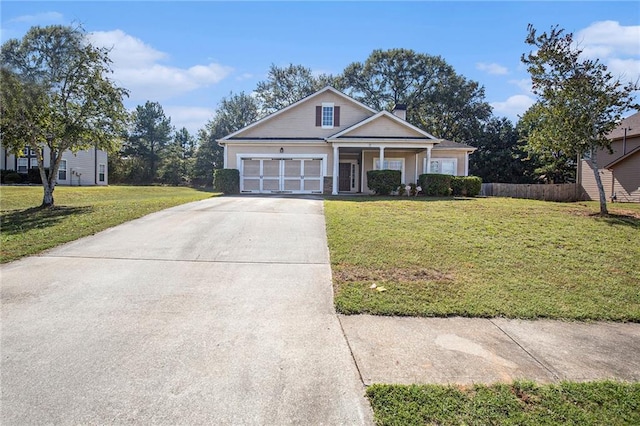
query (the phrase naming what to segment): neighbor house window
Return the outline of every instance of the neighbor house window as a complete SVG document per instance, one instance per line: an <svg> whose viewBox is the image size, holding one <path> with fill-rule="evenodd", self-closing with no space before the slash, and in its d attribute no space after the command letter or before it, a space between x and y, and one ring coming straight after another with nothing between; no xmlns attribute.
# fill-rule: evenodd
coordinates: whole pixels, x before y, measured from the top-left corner
<svg viewBox="0 0 640 426"><path fill-rule="evenodd" d="M100 182L105 182L105 172L106 168L104 164L100 164L99 166L99 170L98 179Z"/></svg>
<svg viewBox="0 0 640 426"><path fill-rule="evenodd" d="M28 159L23 157L17 159L17 172L20 173L27 173L28 169Z"/></svg>
<svg viewBox="0 0 640 426"><path fill-rule="evenodd" d="M431 159L430 164L430 173L439 174L453 175L457 175L457 159L453 158L446 159L445 157L441 159ZM426 158L425 160L425 171L426 169Z"/></svg>
<svg viewBox="0 0 640 426"><path fill-rule="evenodd" d="M37 158L31 158L29 159L30 163L30 168L36 168L38 167Z"/></svg>
<svg viewBox="0 0 640 426"><path fill-rule="evenodd" d="M63 181L63 180L67 180L67 160L61 160L58 172L58 180Z"/></svg>

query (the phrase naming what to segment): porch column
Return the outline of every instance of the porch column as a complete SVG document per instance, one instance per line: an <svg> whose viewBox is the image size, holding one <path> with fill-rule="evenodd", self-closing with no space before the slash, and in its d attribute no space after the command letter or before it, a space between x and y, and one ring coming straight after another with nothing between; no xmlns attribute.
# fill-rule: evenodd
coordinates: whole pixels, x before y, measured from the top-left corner
<svg viewBox="0 0 640 426"><path fill-rule="evenodd" d="M226 142L223 146L223 166L225 169L228 168L228 161L227 157L228 153L227 150L227 146ZM237 168L239 168L239 165L237 165Z"/></svg>
<svg viewBox="0 0 640 426"><path fill-rule="evenodd" d="M466 152L465 155L465 163L464 176L468 176L469 170L469 152Z"/></svg>
<svg viewBox="0 0 640 426"><path fill-rule="evenodd" d="M431 159L431 151L433 146L429 146L428 148L427 146L426 164L426 168L425 173L431 173L431 165L430 167Z"/></svg>
<svg viewBox="0 0 640 426"><path fill-rule="evenodd" d="M419 177L418 170L419 161L418 158L418 153L416 153L415 156L415 170L414 183L418 184L418 175Z"/></svg>
<svg viewBox="0 0 640 426"><path fill-rule="evenodd" d="M339 163L339 149L336 145L333 148L333 166L332 191L332 195L338 195Z"/></svg>
<svg viewBox="0 0 640 426"><path fill-rule="evenodd" d="M381 146L380 149L380 153L379 158L380 156L379 170L383 170L384 168L384 146Z"/></svg>

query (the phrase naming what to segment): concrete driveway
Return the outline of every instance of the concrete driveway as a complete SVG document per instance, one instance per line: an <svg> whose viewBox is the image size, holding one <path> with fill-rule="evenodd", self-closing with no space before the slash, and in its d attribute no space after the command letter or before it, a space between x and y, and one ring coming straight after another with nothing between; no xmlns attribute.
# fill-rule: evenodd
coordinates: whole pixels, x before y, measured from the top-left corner
<svg viewBox="0 0 640 426"><path fill-rule="evenodd" d="M1 385L1 421L2 425L43 423L62 424L148 423L169 424L370 424L372 414L364 396L364 388L334 311L322 201L302 198L223 197L206 200L162 211L33 257L2 266Z"/></svg>

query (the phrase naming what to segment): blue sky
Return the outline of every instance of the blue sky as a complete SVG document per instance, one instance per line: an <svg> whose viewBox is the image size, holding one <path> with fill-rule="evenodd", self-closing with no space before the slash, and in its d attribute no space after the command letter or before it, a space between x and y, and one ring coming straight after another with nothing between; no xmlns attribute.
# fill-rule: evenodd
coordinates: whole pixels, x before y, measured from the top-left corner
<svg viewBox="0 0 640 426"><path fill-rule="evenodd" d="M417 2L337 2L259 2L81 1L1 1L0 39L19 38L32 26L81 23L95 44L112 47L114 78L132 93L125 105L132 109L148 100L160 102L175 127L186 127L193 134L212 117L220 100L232 92L251 92L259 81L264 80L270 65L301 64L319 73L339 73L350 63L365 60L374 49L406 48L432 55L440 55L461 74L482 84L496 116L505 116L515 121L533 101L528 76L520 61L520 55L529 51L524 42L528 22L543 32L556 24L574 34L587 55L600 58L615 73L629 79L640 79L640 7L637 2Z"/></svg>

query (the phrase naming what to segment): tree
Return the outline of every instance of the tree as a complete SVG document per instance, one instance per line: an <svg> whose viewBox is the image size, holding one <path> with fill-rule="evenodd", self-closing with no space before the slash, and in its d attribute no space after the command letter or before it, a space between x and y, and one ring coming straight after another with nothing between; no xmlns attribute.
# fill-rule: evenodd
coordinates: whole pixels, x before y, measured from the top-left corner
<svg viewBox="0 0 640 426"><path fill-rule="evenodd" d="M393 49L389 50L374 50L364 63L352 63L345 69L340 81L347 94L377 110L392 110L397 103L407 105L407 121L439 137L464 142L477 137L484 121L491 116L491 107L484 100L484 87L457 74L454 69L440 57L417 53L407 49Z"/></svg>
<svg viewBox="0 0 640 426"><path fill-rule="evenodd" d="M133 126L123 151L124 156L130 156L137 157L144 161L145 165L145 169L143 175L143 181L147 182L151 182L157 178L157 169L166 148L171 138L172 129L170 119L165 116L162 106L156 102L147 101L144 105L137 106L133 116Z"/></svg>
<svg viewBox="0 0 640 426"><path fill-rule="evenodd" d="M38 153L37 160L44 191L42 207L54 207L54 189L63 152L69 150L73 152L94 147L113 153L120 144L120 136L126 124L128 116L122 102L128 91L119 87L107 77L111 72L107 49L94 47L88 42L83 29L63 26L43 27L32 27L21 40L11 39L2 45L0 56L2 82L0 86L0 132L3 144L11 152L18 156L26 146ZM44 154L49 156L49 174L44 171Z"/></svg>
<svg viewBox="0 0 640 426"><path fill-rule="evenodd" d="M470 174L481 177L484 182L509 183L531 183L535 180L534 171L535 165L522 146L520 142L519 132L507 118L499 118L493 117L485 124L480 135L474 143L478 149L471 158L470 169Z"/></svg>
<svg viewBox="0 0 640 426"><path fill-rule="evenodd" d="M243 92L239 94L231 94L226 98L222 99L213 119L208 122L205 128L200 130L198 137L199 143L195 158L194 171L194 182L206 185L212 185L213 169L223 168L223 149L215 141L252 123L260 118L258 102L252 97Z"/></svg>
<svg viewBox="0 0 640 426"><path fill-rule="evenodd" d="M268 73L267 80L258 83L255 91L257 99L260 105L260 109L261 115L267 115L283 108L319 90L328 85L335 85L336 79L330 75L322 74L318 76L314 76L311 69L298 65L291 64L287 67L282 68L272 64Z"/></svg>
<svg viewBox="0 0 640 426"><path fill-rule="evenodd" d="M607 134L613 130L623 114L631 108L638 109L638 105L634 103L632 93L639 88L636 82L625 84L618 78L614 78L605 65L596 60L586 59L581 56L582 51L573 44L573 36L557 26L552 27L549 33L538 34L534 27L530 24L525 42L535 50L521 58L532 78L533 90L539 99L530 111L528 119L532 126L527 138L529 146L540 152L556 151L572 157L584 156L592 166L599 192L601 216L608 214L604 188L598 171L597 156L598 149L610 149L611 141L607 139Z"/></svg>
<svg viewBox="0 0 640 426"><path fill-rule="evenodd" d="M191 174L191 170L193 166L195 150L195 140L189 133L185 127L175 132L173 140L167 147L162 160L162 164L159 170L160 178L162 182L174 185L184 184L188 181Z"/></svg>

